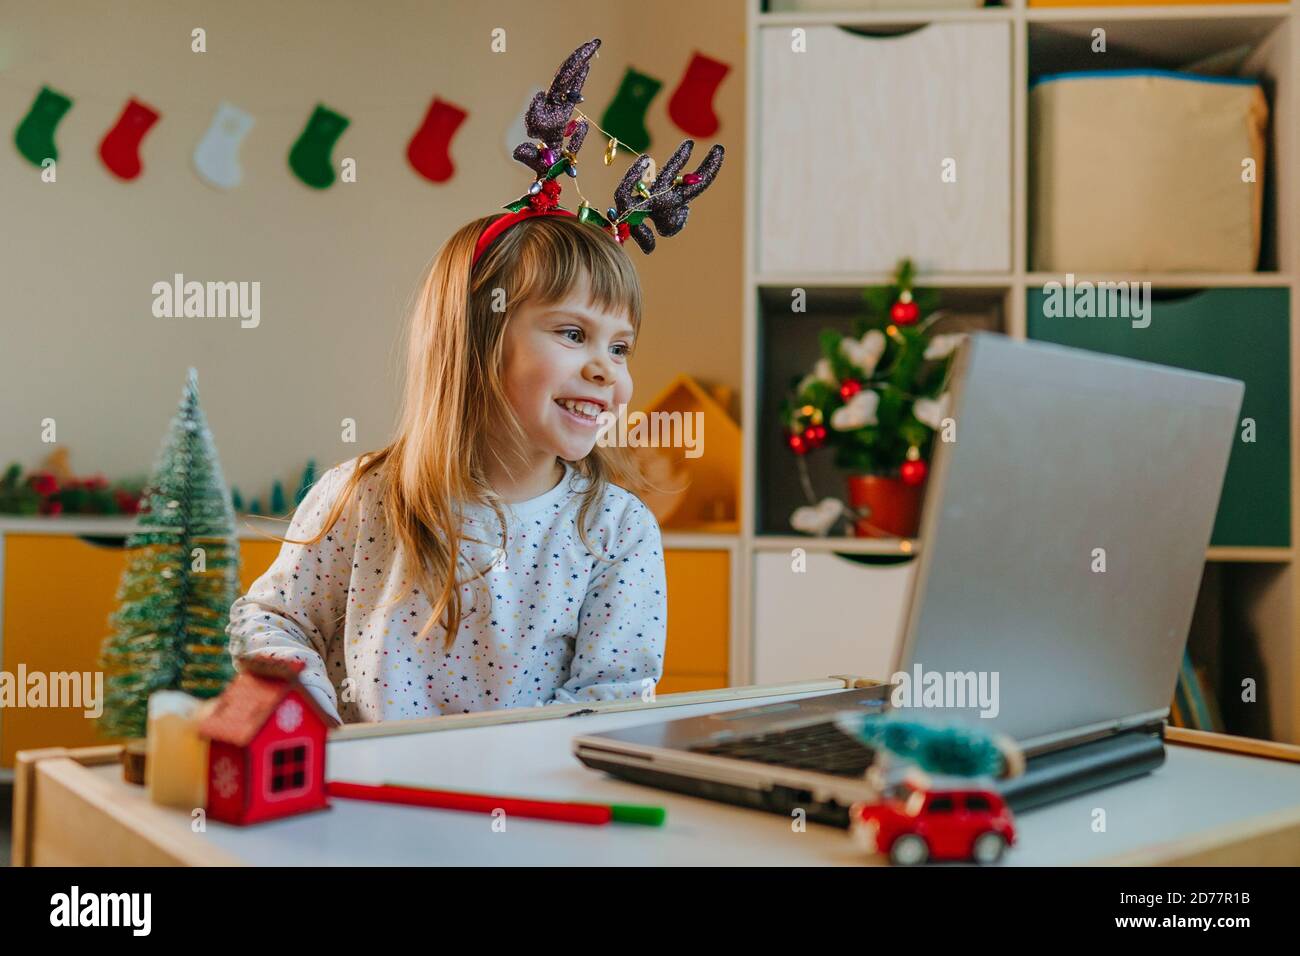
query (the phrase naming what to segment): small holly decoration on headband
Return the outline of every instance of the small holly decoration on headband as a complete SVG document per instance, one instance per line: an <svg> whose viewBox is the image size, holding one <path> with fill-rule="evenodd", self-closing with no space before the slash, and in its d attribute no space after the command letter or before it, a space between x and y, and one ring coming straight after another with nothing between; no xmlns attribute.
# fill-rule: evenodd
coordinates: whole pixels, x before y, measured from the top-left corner
<svg viewBox="0 0 1300 956"><path fill-rule="evenodd" d="M953 354L962 334L930 335L930 328L944 313L933 311L938 298L937 292L913 289L914 269L909 259L901 261L891 285L867 289L864 294L868 315L855 319L851 336L825 329L819 337L823 355L810 373L796 383L782 409L786 444L799 457L827 444L836 448L835 465L852 473L893 476L912 486L924 482L935 435L950 412L947 385Z"/></svg>
<svg viewBox="0 0 1300 956"><path fill-rule="evenodd" d="M525 142L515 148L513 158L529 167L537 176L526 195L504 207L514 213L529 207L537 213L561 209L559 175L569 175L582 200L576 214L579 220L605 230L621 244L631 237L647 255L655 249L655 235L646 219L663 238L677 234L685 224L689 211L688 203L711 185L720 169L725 147L716 143L693 173L680 173L695 146L693 140L684 140L656 175L653 159L646 153L638 156L614 193L615 204L602 215L583 196L578 183L577 155L591 126L601 127L576 108L584 100L581 91L601 41L597 38L584 43L567 58L556 73L548 91L537 93L525 114L525 129L537 142ZM608 133L603 163L611 166L622 143ZM581 119L571 118L575 110Z"/></svg>

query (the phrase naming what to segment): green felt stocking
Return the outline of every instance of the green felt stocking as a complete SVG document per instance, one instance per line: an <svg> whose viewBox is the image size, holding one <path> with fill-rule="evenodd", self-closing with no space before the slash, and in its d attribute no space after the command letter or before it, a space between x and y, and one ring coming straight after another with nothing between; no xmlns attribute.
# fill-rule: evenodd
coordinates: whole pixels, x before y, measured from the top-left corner
<svg viewBox="0 0 1300 956"><path fill-rule="evenodd" d="M19 125L15 133L15 143L20 154L34 165L41 166L46 158L57 160L58 151L54 141L55 128L73 103L70 98L47 87L42 87L26 116Z"/></svg>
<svg viewBox="0 0 1300 956"><path fill-rule="evenodd" d="M289 164L294 173L306 184L316 189L325 189L333 183L335 177L331 154L334 145L351 121L322 105L318 105L304 130L293 146L289 155Z"/></svg>
<svg viewBox="0 0 1300 956"><path fill-rule="evenodd" d="M629 67L615 96L607 108L601 120L601 126L622 143L637 153L645 152L650 144L650 137L645 124L645 118L649 105L662 86L662 82Z"/></svg>

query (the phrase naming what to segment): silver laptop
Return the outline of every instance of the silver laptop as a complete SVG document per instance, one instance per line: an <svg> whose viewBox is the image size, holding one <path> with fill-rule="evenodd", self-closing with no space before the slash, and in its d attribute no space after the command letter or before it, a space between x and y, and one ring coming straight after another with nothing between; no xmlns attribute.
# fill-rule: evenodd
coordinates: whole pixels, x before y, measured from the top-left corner
<svg viewBox="0 0 1300 956"><path fill-rule="evenodd" d="M1085 351L980 332L969 338L956 358L951 386L955 441L936 443L920 536L922 544L893 675L865 675L898 682L576 738L575 753L585 765L637 782L785 813L792 806L819 807L809 817L844 824L851 801L874 794L863 778L875 752L843 731L843 715L889 709L892 698L922 706L917 715L972 723L1016 738L1030 758L1021 809L1151 769L1164 758L1159 733L1173 695L1244 393L1239 381ZM926 699L921 689L938 674L948 694Z"/></svg>

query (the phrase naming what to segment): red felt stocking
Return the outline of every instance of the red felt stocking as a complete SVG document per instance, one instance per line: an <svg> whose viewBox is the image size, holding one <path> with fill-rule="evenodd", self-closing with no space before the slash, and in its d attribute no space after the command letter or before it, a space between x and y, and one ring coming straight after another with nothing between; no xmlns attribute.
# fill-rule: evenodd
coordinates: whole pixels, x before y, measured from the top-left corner
<svg viewBox="0 0 1300 956"><path fill-rule="evenodd" d="M133 98L128 102L116 123L100 143L99 154L105 166L115 175L124 180L131 180L137 177L143 169L138 149L145 134L160 117L160 113Z"/></svg>
<svg viewBox="0 0 1300 956"><path fill-rule="evenodd" d="M455 167L450 155L451 140L460 126L468 116L467 112L452 104L435 97L428 110L421 126L416 132L408 145L407 156L410 163L419 174L436 183L444 182L453 176Z"/></svg>
<svg viewBox="0 0 1300 956"><path fill-rule="evenodd" d="M719 85L730 69L729 65L696 52L668 105L669 115L681 130L689 135L702 138L714 136L719 127L719 121L713 109L712 101Z"/></svg>

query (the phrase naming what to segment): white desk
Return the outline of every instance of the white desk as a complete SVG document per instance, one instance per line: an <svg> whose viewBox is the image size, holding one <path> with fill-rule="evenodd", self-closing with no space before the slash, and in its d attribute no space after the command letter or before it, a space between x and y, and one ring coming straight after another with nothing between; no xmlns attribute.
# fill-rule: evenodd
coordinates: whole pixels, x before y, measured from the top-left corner
<svg viewBox="0 0 1300 956"><path fill-rule="evenodd" d="M491 793L662 805L668 820L662 828L622 825L598 827L510 818L500 833L487 815L378 804L334 798L330 810L243 828L210 823L205 834L191 834L189 813L153 806L142 789L123 783L118 765L83 766L53 759L40 761L32 831L40 831L41 788L50 788L48 806L69 820L69 792L91 806L111 805L113 818L183 861L286 865L572 864L579 865L858 865L865 861L842 830L812 823L798 833L785 817L632 785L585 768L572 754L572 739L580 734L809 696L805 693L418 733L330 741L327 778L371 783L404 782ZM1244 848L1263 833L1278 862L1300 863L1300 766L1296 763L1169 745L1167 762L1156 773L1018 816L1020 843L1006 858L1007 864L1087 864L1128 857L1136 861L1182 855L1191 847ZM65 845L34 853L34 862L78 862L79 852ZM1092 831L1094 808L1106 810L1107 832Z"/></svg>

